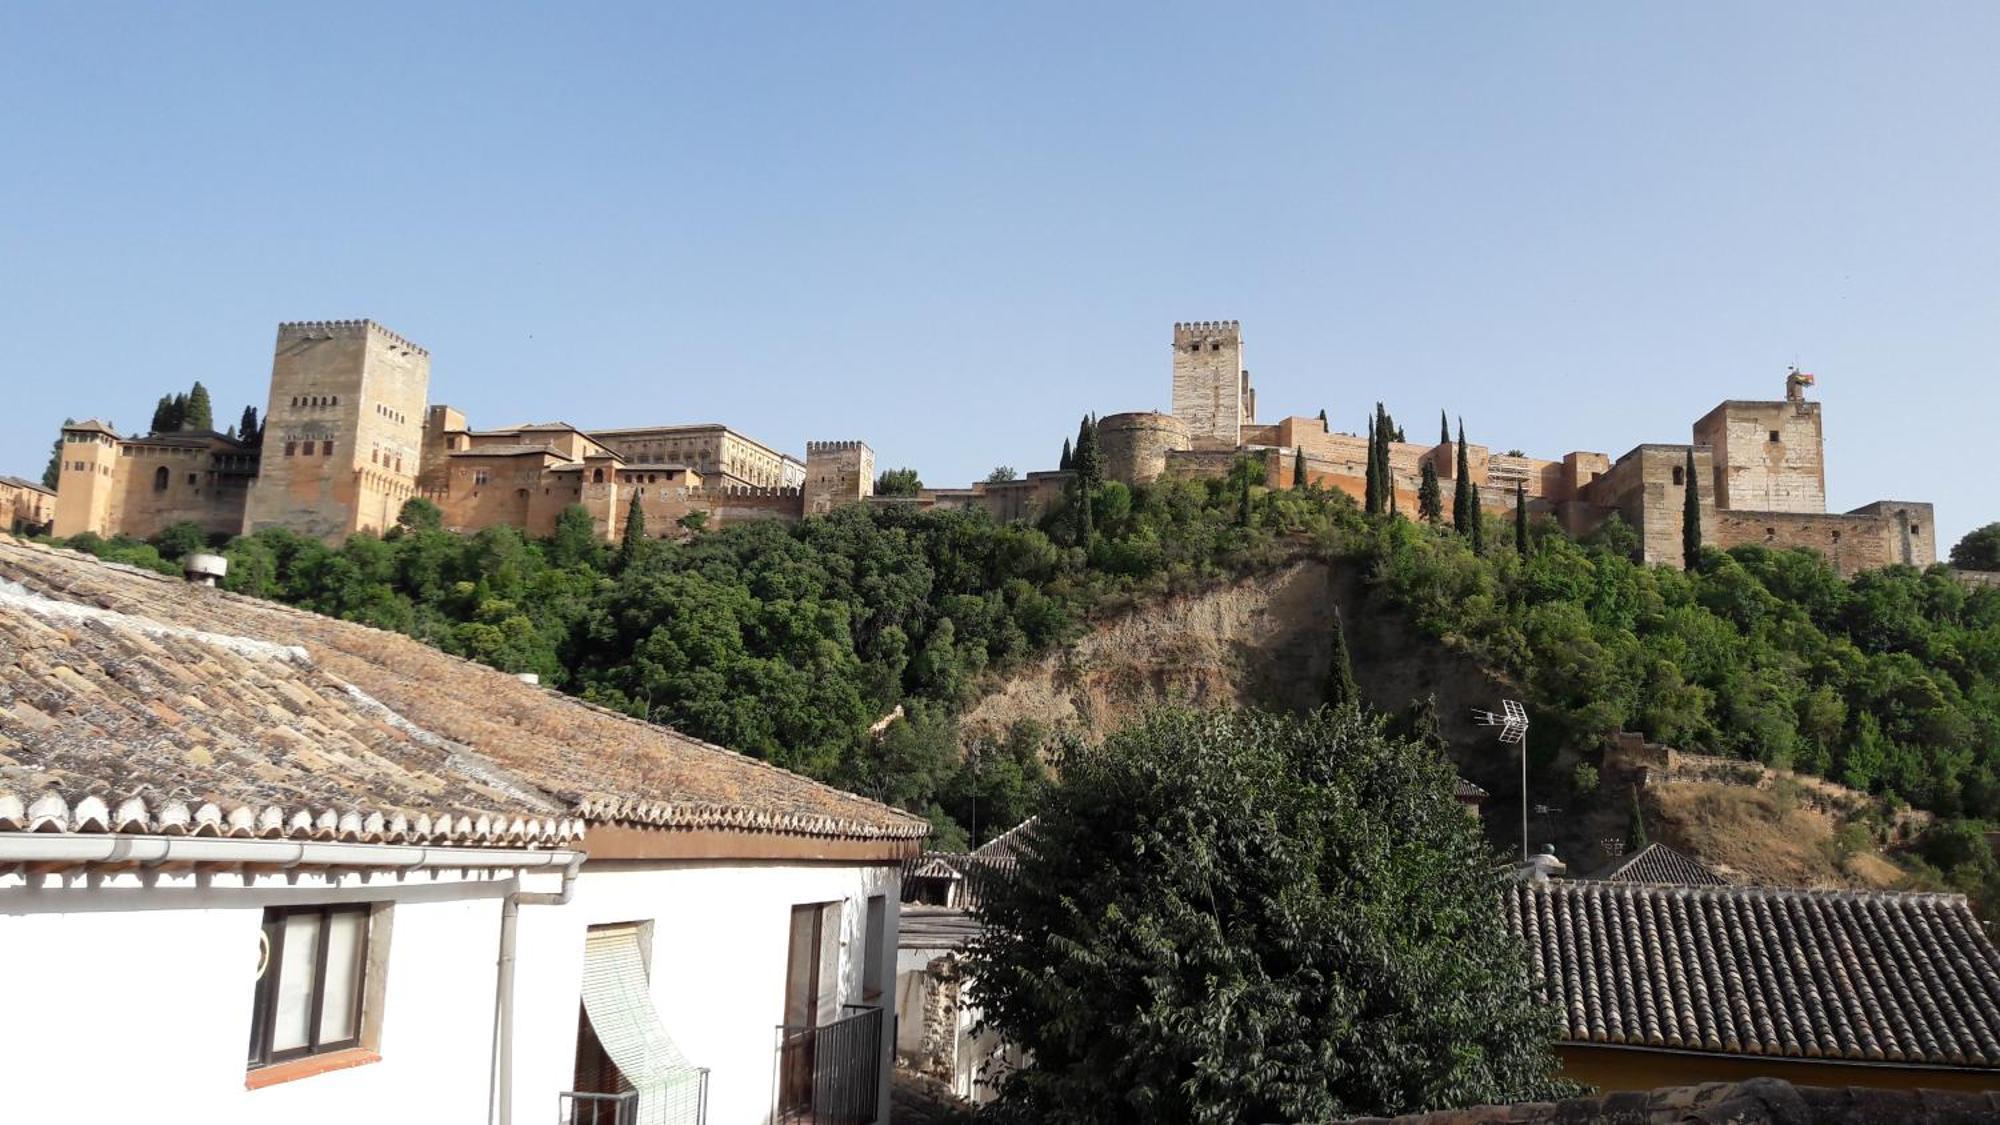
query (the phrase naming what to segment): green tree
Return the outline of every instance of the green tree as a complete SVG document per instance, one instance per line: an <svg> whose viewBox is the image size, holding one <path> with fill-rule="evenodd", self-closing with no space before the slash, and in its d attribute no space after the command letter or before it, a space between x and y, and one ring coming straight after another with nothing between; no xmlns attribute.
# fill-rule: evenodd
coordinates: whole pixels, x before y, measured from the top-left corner
<svg viewBox="0 0 2000 1125"><path fill-rule="evenodd" d="M397 522L398 526L409 531L437 531L442 529L443 512L435 503L420 497L415 497L406 501L399 511Z"/></svg>
<svg viewBox="0 0 2000 1125"><path fill-rule="evenodd" d="M1161 712L1095 746L1071 751L1021 850L1017 875L993 883L976 912L985 932L969 946L968 965L989 1022L1035 1061L1008 1079L994 1108L998 1119L1056 1123L1320 1121L1556 1096L1553 1013L1537 1000L1521 947L1500 916L1504 875L1494 870L1476 827L1457 808L1453 770L1431 750L1384 737L1375 721L1352 711L1322 711L1306 718L1222 712Z"/></svg>
<svg viewBox="0 0 2000 1125"><path fill-rule="evenodd" d="M1456 448L1456 475L1453 508L1453 526L1461 536L1471 537L1473 524L1478 508L1478 501L1471 482L1469 460L1466 448L1463 423L1461 418Z"/></svg>
<svg viewBox="0 0 2000 1125"><path fill-rule="evenodd" d="M197 380L188 395L181 428L185 430L201 432L212 432L214 428L213 409L209 392L201 382Z"/></svg>
<svg viewBox="0 0 2000 1125"><path fill-rule="evenodd" d="M1239 527L1248 528L1252 526L1253 519L1252 487L1249 474L1241 474L1240 495L1237 523Z"/></svg>
<svg viewBox="0 0 2000 1125"><path fill-rule="evenodd" d="M1440 410L1440 445L1449 445L1452 439L1447 412Z"/></svg>
<svg viewBox="0 0 2000 1125"><path fill-rule="evenodd" d="M874 484L874 494L879 496L900 497L913 497L918 496L923 485L917 470L905 467L885 470L879 473Z"/></svg>
<svg viewBox="0 0 2000 1125"><path fill-rule="evenodd" d="M64 441L60 433L52 443L49 456L40 478L43 486L52 490L58 488L60 479ZM63 425L66 427L74 424L75 419L66 417Z"/></svg>
<svg viewBox="0 0 2000 1125"><path fill-rule="evenodd" d="M1422 463L1418 503L1419 515L1422 520L1434 526L1440 525L1443 517L1441 487L1433 461L1427 459Z"/></svg>
<svg viewBox="0 0 2000 1125"><path fill-rule="evenodd" d="M1073 466L1073 452L1070 440L1065 437L1057 470L1066 472L1071 470Z"/></svg>
<svg viewBox="0 0 2000 1125"><path fill-rule="evenodd" d="M1073 450L1071 466L1083 485L1086 494L1093 492L1102 479L1101 456L1097 436L1095 419L1086 414L1080 423L1076 443Z"/></svg>
<svg viewBox="0 0 2000 1125"><path fill-rule="evenodd" d="M1293 489L1298 490L1306 489L1309 485L1309 480L1305 450L1301 446L1296 448L1293 469Z"/></svg>
<svg viewBox="0 0 2000 1125"><path fill-rule="evenodd" d="M172 561L178 561L188 553L206 550L208 545L208 535L196 522L183 520L169 525L147 540L159 553L162 558Z"/></svg>
<svg viewBox="0 0 2000 1125"><path fill-rule="evenodd" d="M635 490L628 504L618 555L619 569L624 570L632 568L643 556L648 546L646 519L640 496Z"/></svg>
<svg viewBox="0 0 2000 1125"><path fill-rule="evenodd" d="M1517 554L1524 558L1529 554L1530 545L1528 510L1523 483L1516 481L1516 502L1514 528L1515 543Z"/></svg>
<svg viewBox="0 0 2000 1125"><path fill-rule="evenodd" d="M558 513L547 551L549 562L557 567L582 567L596 569L600 563L602 548L593 518L587 508L580 504L568 504Z"/></svg>
<svg viewBox="0 0 2000 1125"><path fill-rule="evenodd" d="M1687 467L1683 473L1687 480L1687 487L1681 491L1681 566L1690 571L1701 565L1701 483L1694 478L1694 450L1691 446L1687 452Z"/></svg>
<svg viewBox="0 0 2000 1125"><path fill-rule="evenodd" d="M1637 788L1635 785L1630 791L1630 803L1626 841L1627 854L1632 854L1644 849L1649 843L1641 804Z"/></svg>
<svg viewBox="0 0 2000 1125"><path fill-rule="evenodd" d="M1328 417L1325 409L1321 408L1318 412L1317 419L1324 428L1328 422Z"/></svg>
<svg viewBox="0 0 2000 1125"><path fill-rule="evenodd" d="M179 419L176 414L176 405L174 395L162 395L156 404L151 421L150 432L155 434L170 433L179 430Z"/></svg>
<svg viewBox="0 0 2000 1125"><path fill-rule="evenodd" d="M1950 561L1953 566L1965 570L2000 571L2000 522L1995 522L1974 530L1962 538L1950 551Z"/></svg>
<svg viewBox="0 0 2000 1125"><path fill-rule="evenodd" d="M1322 699L1326 706L1336 708L1361 706L1362 701L1352 668L1351 658L1345 636L1342 615L1336 606L1330 632L1330 663Z"/></svg>
<svg viewBox="0 0 2000 1125"><path fill-rule="evenodd" d="M257 407L247 404L243 409L237 428L239 438L248 445L262 444L262 428Z"/></svg>
<svg viewBox="0 0 2000 1125"><path fill-rule="evenodd" d="M984 479L986 483L1003 483L1018 480L1018 474L1012 466L1000 465L991 470Z"/></svg>

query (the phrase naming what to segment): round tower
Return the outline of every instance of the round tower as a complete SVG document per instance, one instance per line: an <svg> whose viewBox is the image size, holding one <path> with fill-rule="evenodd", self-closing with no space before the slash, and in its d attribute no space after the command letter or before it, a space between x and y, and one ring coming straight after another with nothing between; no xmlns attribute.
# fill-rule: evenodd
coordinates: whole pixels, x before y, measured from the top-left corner
<svg viewBox="0 0 2000 1125"><path fill-rule="evenodd" d="M1118 481L1131 485L1151 483L1164 472L1168 452L1190 450L1192 443L1190 428L1186 422L1172 415L1149 411L1108 415L1097 421L1097 436L1105 479Z"/></svg>

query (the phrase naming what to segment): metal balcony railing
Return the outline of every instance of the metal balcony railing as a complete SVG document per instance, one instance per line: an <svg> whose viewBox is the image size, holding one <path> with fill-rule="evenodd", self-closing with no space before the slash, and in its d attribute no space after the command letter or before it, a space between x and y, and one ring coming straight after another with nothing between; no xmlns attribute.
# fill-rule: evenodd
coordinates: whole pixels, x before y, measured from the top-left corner
<svg viewBox="0 0 2000 1125"><path fill-rule="evenodd" d="M667 1098L664 1120L675 1125L705 1125L709 1068L700 1068L692 1081L675 1088L648 1092L635 1090L614 1094L579 1092L560 1092L558 1125L638 1125L642 1098ZM652 1118L660 1120L660 1111L656 1108Z"/></svg>
<svg viewBox="0 0 2000 1125"><path fill-rule="evenodd" d="M881 1007L870 1005L843 1005L843 1018L815 1027L780 1025L778 1035L775 1119L793 1125L867 1125L875 1121L879 1102L885 1013Z"/></svg>

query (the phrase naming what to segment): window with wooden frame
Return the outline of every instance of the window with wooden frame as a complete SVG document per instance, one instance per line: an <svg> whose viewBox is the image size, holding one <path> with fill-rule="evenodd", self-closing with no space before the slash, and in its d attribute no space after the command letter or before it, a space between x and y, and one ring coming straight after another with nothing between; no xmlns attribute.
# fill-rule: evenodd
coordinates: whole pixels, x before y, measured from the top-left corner
<svg viewBox="0 0 2000 1125"><path fill-rule="evenodd" d="M359 1047L362 1035L371 905L363 904L266 908L260 936L259 962L247 1064L253 1069L314 1054Z"/></svg>

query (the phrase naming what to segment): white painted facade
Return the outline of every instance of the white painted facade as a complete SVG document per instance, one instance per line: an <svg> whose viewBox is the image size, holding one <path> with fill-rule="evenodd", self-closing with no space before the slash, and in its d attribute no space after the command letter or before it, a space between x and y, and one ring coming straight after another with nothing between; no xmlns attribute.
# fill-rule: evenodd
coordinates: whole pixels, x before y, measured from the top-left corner
<svg viewBox="0 0 2000 1125"><path fill-rule="evenodd" d="M490 1120L494 1080L499 941L504 898L514 890L554 891L556 873L377 873L266 875L247 883L235 875L79 876L31 887L21 876L0 876L0 967L10 1016L0 1022L0 1072L7 1074L7 1120L199 1120L205 1123L404 1121L472 1123ZM782 1020L790 907L797 904L841 901L836 1004L860 1000L868 897L887 896L886 927L874 950L883 981L893 979L898 868L892 865L705 862L586 865L567 904L520 906L515 983L512 1120L526 1125L553 1122L575 1063L585 931L596 923L651 922L651 987L662 1021L692 1064L711 1068L708 1121L717 1125L762 1125L770 1116L776 1070L776 1027ZM376 1062L247 1090L246 1061L263 908L329 902L391 902ZM888 1042L882 1058L882 1119L886 1121Z"/></svg>

